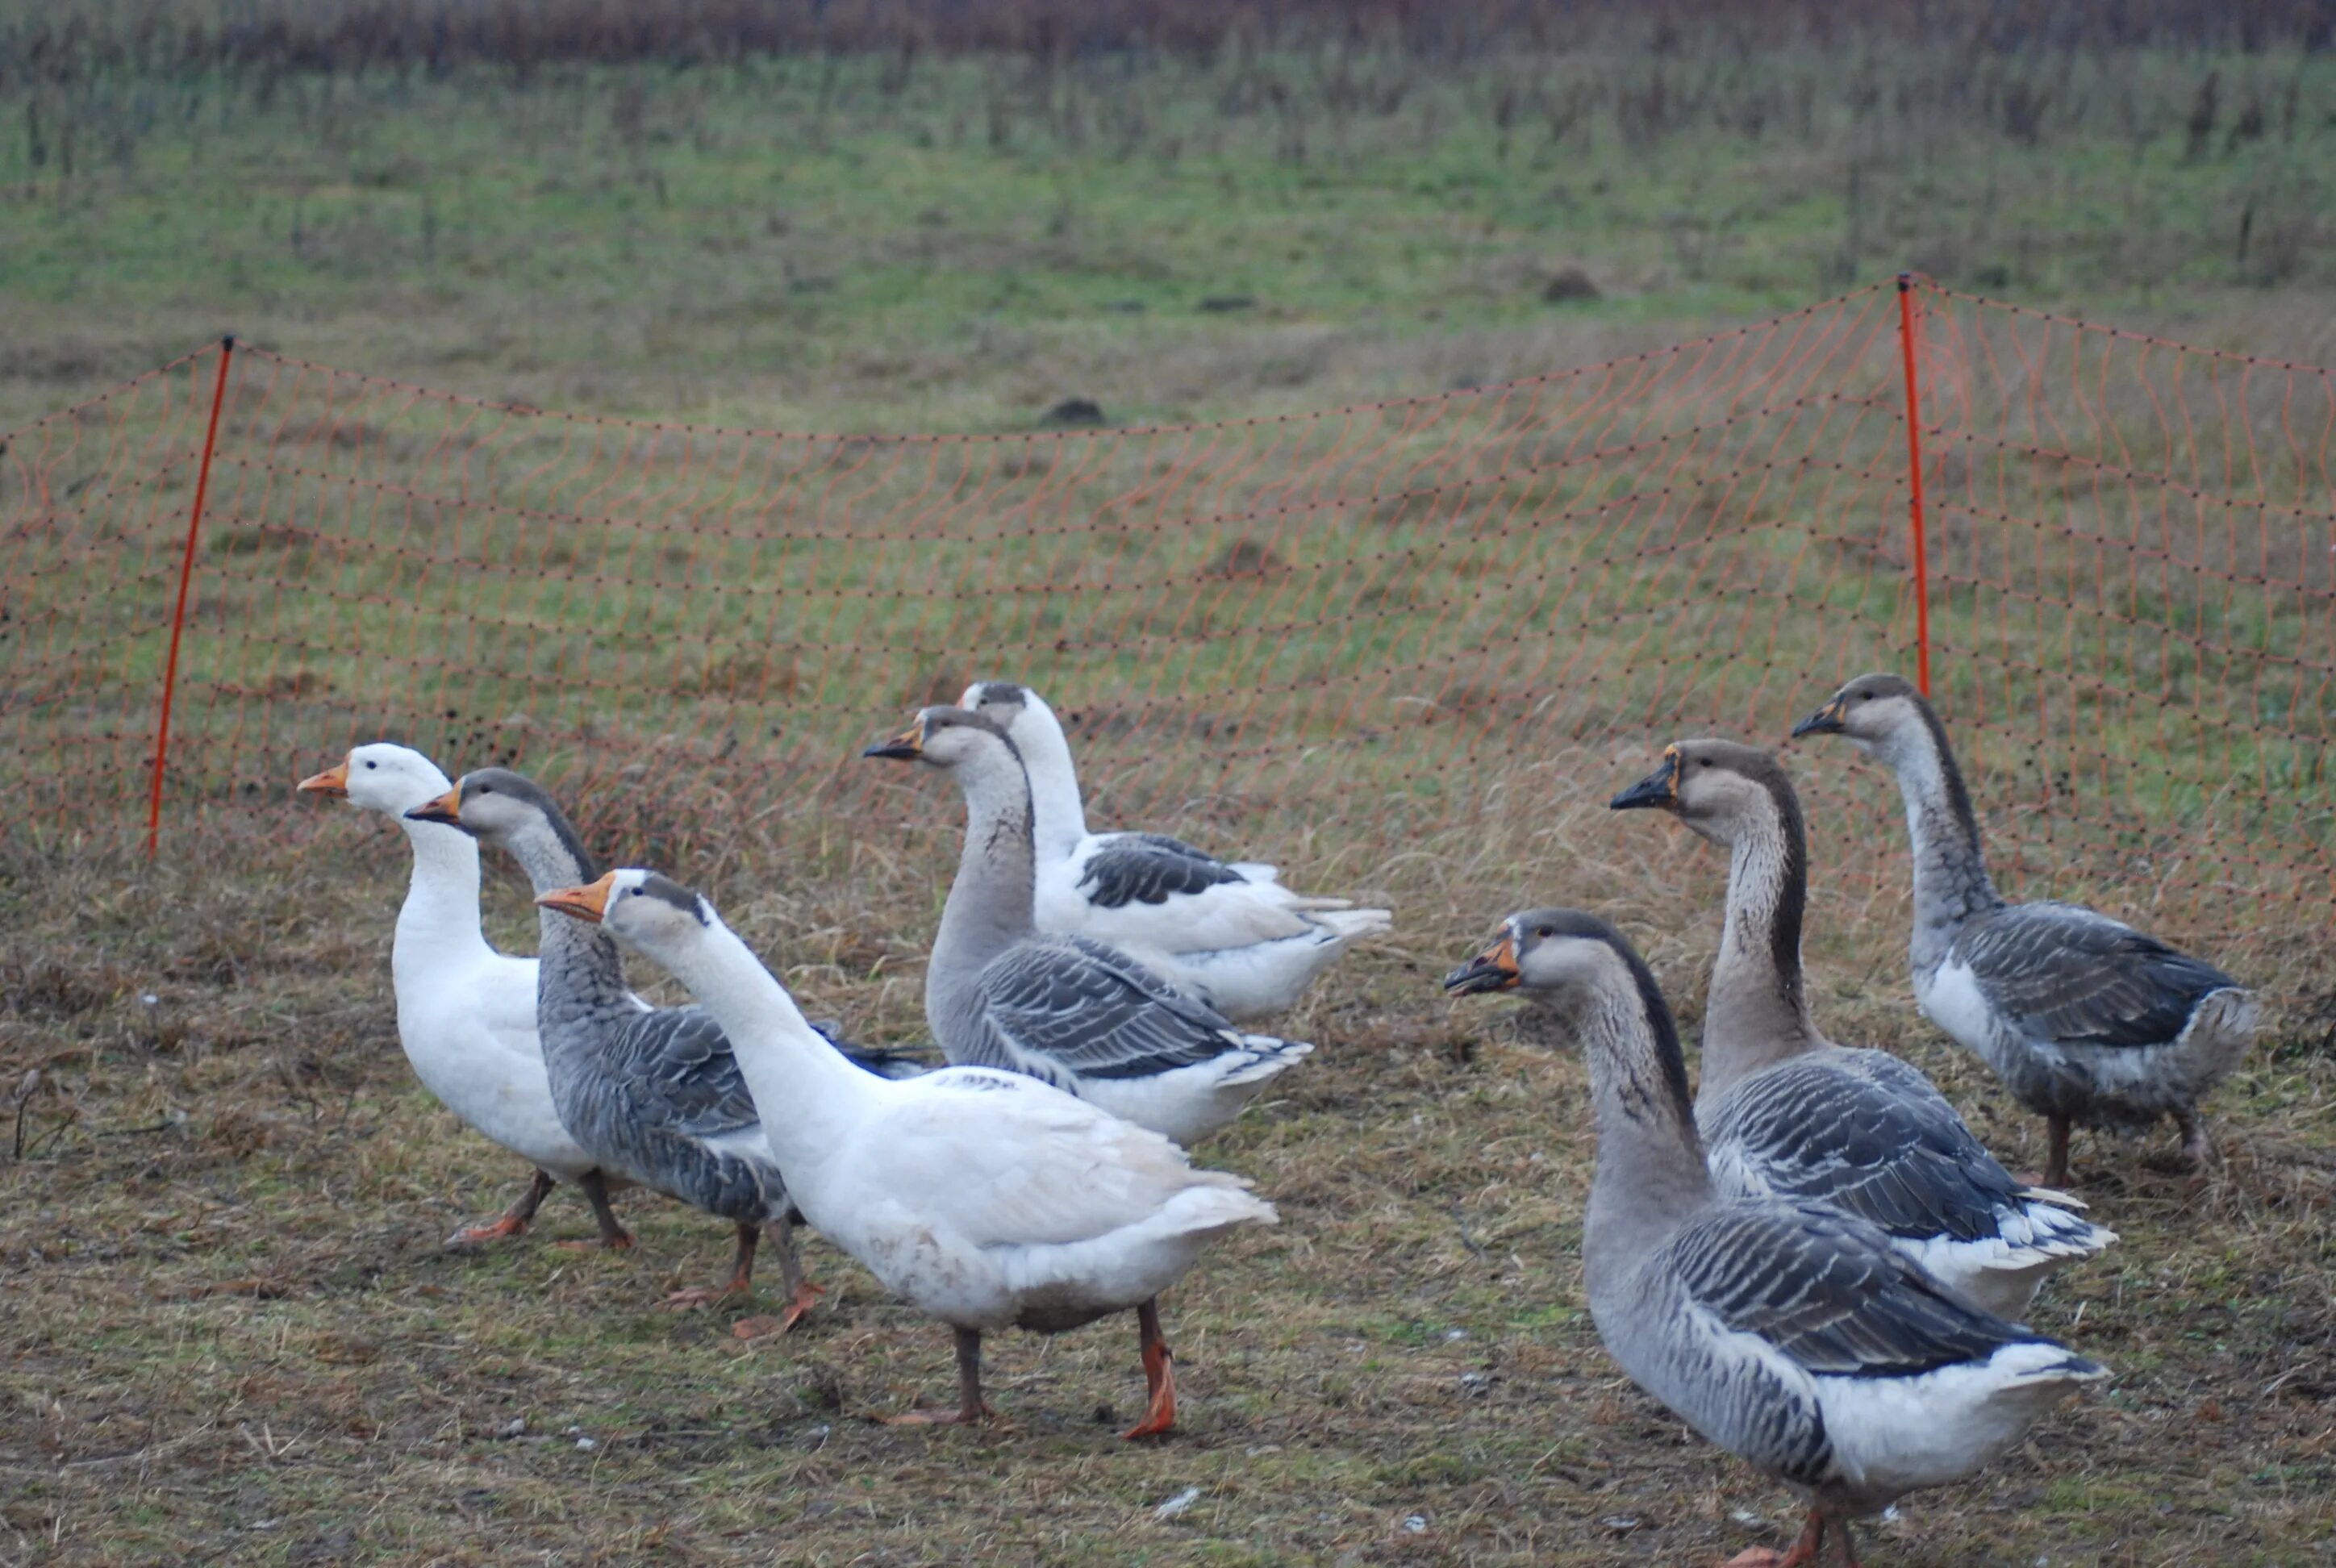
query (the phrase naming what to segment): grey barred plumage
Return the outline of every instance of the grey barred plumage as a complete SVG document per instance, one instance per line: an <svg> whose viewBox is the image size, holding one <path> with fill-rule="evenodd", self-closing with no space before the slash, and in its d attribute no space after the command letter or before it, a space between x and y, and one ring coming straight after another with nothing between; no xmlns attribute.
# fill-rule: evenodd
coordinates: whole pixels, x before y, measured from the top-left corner
<svg viewBox="0 0 2336 1568"><path fill-rule="evenodd" d="M1621 804L1658 804L1731 852L1725 930L1711 980L1704 1029L1704 1081L1695 1106L1713 1176L1726 1193L1827 1203L1884 1231L1900 1250L1990 1310L2017 1318L2049 1273L2107 1248L2115 1234L2082 1220L2068 1199L2020 1183L1985 1150L1927 1076L1885 1052L1842 1047L1823 1036L1809 1008L1800 950L1808 887L1804 814L1788 775L1768 755L1734 743L1698 738L1669 746L1662 771L1617 798Z"/></svg>
<svg viewBox="0 0 2336 1568"><path fill-rule="evenodd" d="M1936 711L1913 685L1895 676L1870 674L1846 683L1794 734L1841 734L1893 770L1905 807L1913 859L1913 919L1908 955L1918 1007L1936 1026L1989 1063L2018 1098L2049 1120L2050 1148L2045 1181L2066 1181L2069 1129L2078 1124L2129 1135L2171 1115L2195 1164L2212 1150L2196 1105L2244 1057L2259 1019L2256 1000L2224 972L2097 911L2068 903L2009 903L1987 874L1978 823L1962 775Z"/></svg>

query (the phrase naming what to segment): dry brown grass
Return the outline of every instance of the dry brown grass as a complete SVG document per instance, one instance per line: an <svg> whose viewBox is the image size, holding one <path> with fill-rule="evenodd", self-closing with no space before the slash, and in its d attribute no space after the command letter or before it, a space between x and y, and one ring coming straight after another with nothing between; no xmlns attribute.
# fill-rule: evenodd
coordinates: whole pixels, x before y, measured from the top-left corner
<svg viewBox="0 0 2336 1568"><path fill-rule="evenodd" d="M1432 982L1503 911L1556 898L1616 912L1694 1018L1718 928L1718 860L1669 825L1608 816L1601 796L1644 758L1573 755L1492 790L1487 809L1393 848L1272 819L1162 823L1280 856L1299 883L1390 898L1402 912L1395 939L1342 967L1289 1025L1321 1049L1206 1153L1256 1178L1285 1222L1217 1251L1170 1304L1187 1398L1180 1436L1143 1448L1116 1438L1138 1390L1131 1335L1111 1324L1052 1341L999 1336L993 1392L1016 1426L1004 1435L886 1429L868 1417L947 1394L946 1339L816 1243L811 1262L833 1293L796 1337L737 1340L728 1314L658 1312L660 1286L712 1274L721 1227L659 1202L628 1205L645 1245L629 1258L577 1257L530 1241L470 1256L440 1249L453 1223L499 1207L520 1174L414 1086L396 1049L384 959L404 857L386 823L286 801L287 842L213 842L181 863L6 862L0 887L0 1086L37 1066L0 1232L0 1553L20 1562L793 1562L1601 1563L1709 1561L1788 1534L1789 1497L1694 1439L1616 1374L1582 1313L1574 1248L1591 1149L1581 1066L1505 1005L1447 1005ZM1877 1563L2306 1563L2330 1539L2336 1351L2336 1063L2327 1018L2294 1008L2215 1102L2227 1163L2200 1182L2166 1164L2167 1145L2078 1144L2083 1192L2123 1242L2045 1292L2036 1320L2108 1362L2117 1378L1966 1488L1914 1499L1873 1538ZM920 962L953 855L955 803L907 786L892 804L849 824L783 811L670 868L702 881L804 998L871 1040L918 1039ZM1872 876L1821 834L1810 950L1820 1016L1838 1037L1896 1048L1936 1076L1984 1139L2016 1164L2041 1156L2038 1127L1914 1016L1904 993L1895 844ZM507 866L491 886L491 931L523 950L532 925ZM540 1233L583 1234L583 1215L561 1194Z"/></svg>

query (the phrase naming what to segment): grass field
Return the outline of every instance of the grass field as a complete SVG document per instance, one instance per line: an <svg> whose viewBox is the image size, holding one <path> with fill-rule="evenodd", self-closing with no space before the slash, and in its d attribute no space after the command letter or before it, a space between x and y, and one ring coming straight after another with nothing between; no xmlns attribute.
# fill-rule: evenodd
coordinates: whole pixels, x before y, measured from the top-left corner
<svg viewBox="0 0 2336 1568"><path fill-rule="evenodd" d="M1602 810L1652 752L1600 736L1499 771L1351 784L1338 808L1174 787L1206 766L1197 731L1103 773L1154 825L1280 860L1295 882L1392 901L1397 938L1348 961L1286 1026L1319 1052L1205 1156L1256 1178L1285 1219L1213 1254L1167 1305L1186 1403L1183 1434L1155 1447L1119 1442L1141 1386L1130 1331L996 1340L991 1386L1010 1433L901 1432L868 1419L948 1394L948 1342L819 1242L808 1259L832 1294L794 1337L738 1338L734 1312L659 1312L661 1287L715 1274L723 1227L657 1202L625 1205L644 1245L628 1258L579 1257L530 1241L466 1256L439 1240L508 1201L521 1173L429 1101L397 1053L385 957L404 857L386 824L291 800L185 837L151 869L110 844L0 827L0 1561L29 1563L1690 1563L1791 1537L1790 1498L1700 1444L1615 1372L1583 1314L1576 1249L1590 1152L1582 1066L1502 1003L1446 1004L1433 983L1502 912L1557 898L1613 913L1643 946L1691 1026L1718 933L1721 862L1682 833ZM1952 286L2297 362L2336 365L2336 65L2279 37L2018 44L1703 23L1667 40L1609 16L1539 50L1430 48L1389 34L1239 33L1212 54L1112 47L453 61L440 71L146 61L67 68L32 44L52 9L4 5L0 7L0 424L11 430L231 330L279 353L533 406L793 430L1028 431L1076 396L1115 424L1292 413L1537 374L1780 312L1911 265ZM2147 1146L2078 1142L2081 1188L2120 1245L2047 1289L2035 1315L2117 1375L1963 1489L1913 1498L1869 1538L1876 1564L2321 1563L2336 1534L2336 1011L2321 904L2186 870L2168 823L2109 862L2033 841L2025 775L2006 772L1991 823L2031 848L2015 874L2068 876L2123 913L2166 915L2274 998L2273 1029L2213 1105L2228 1159L2197 1180ZM955 854L955 801L899 780L838 816L781 780L767 800L720 779L753 820L678 836L617 786L592 800L593 832L705 884L806 1002L871 1041L918 1040L922 959ZM1883 779L1803 748L1818 827L1809 957L1821 1022L1922 1066L2015 1169L2041 1163L2041 1130L1913 1013L1904 985L1901 844ZM1295 670L1421 654L1403 602L1271 653ZM2257 784L2294 803L2276 837L2323 844L2325 775L2267 752ZM918 682L991 672L974 651L870 670L871 735ZM2200 602L2234 641L2322 638L2301 596L2256 625ZM302 579L257 505L218 551ZM490 934L524 951L534 928L510 867L491 874ZM1452 595L1499 578L1502 550L1483 541L1422 579ZM2209 678L2119 644L2117 677L2146 690ZM735 705L712 651L682 687L693 722ZM2101 710L2102 764L2149 755L2156 731ZM2003 631L1995 657L2056 657L2062 630L2040 616ZM1430 554L1439 520L1395 510L1379 547ZM1484 645L1533 590L1514 583L1457 628ZM1808 617L1780 621L1779 661L1835 646ZM1266 678L1233 636L1194 679ZM2165 805L2185 812L2214 782L2177 756ZM1155 547L1181 572L1220 548L1215 536ZM1526 665L1502 649L1462 677L1494 687ZM690 587L737 564L714 553L663 576ZM2260 575L2296 533L2221 567ZM540 1233L588 1233L565 1193ZM75 0L101 32L138 8ZM1800 496L1757 521L1801 527ZM1509 723L1496 690L1470 722Z"/></svg>

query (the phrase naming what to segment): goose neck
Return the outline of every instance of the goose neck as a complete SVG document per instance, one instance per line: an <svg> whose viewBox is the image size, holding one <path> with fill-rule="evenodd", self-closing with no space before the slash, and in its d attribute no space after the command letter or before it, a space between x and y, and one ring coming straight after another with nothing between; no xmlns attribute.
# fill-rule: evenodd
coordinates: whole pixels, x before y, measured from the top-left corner
<svg viewBox="0 0 2336 1568"><path fill-rule="evenodd" d="M1647 996L1652 978L1639 976L1638 995L1606 989L1587 1002L1577 1024L1588 1065L1598 1142L1594 1174L1584 1221L1584 1271L1593 1281L1612 1277L1636 1262L1663 1235L1710 1200L1712 1191L1688 1094L1685 1068L1674 1025L1660 996Z"/></svg>
<svg viewBox="0 0 2336 1568"><path fill-rule="evenodd" d="M1913 860L1913 957L1917 969L1934 969L1962 924L2003 904L1987 872L1978 824L1966 784L1938 718L1926 708L1920 710L1921 725L1903 725L1874 750L1895 772L1905 809Z"/></svg>
<svg viewBox="0 0 2336 1568"><path fill-rule="evenodd" d="M1023 765L1003 747L994 755L969 760L959 768L968 806L968 827L959 869L946 901L932 959L936 971L974 973L1000 953L1034 935L1034 854L1031 790Z"/></svg>
<svg viewBox="0 0 2336 1568"><path fill-rule="evenodd" d="M1801 950L1807 890L1806 836L1797 810L1784 801L1772 801L1771 809L1752 813L1733 838L1725 924L1706 1009L1701 1096L1708 1102L1758 1069L1813 1047L1819 1040L1806 1001Z"/></svg>
<svg viewBox="0 0 2336 1568"><path fill-rule="evenodd" d="M492 951L480 930L481 860L476 842L453 826L399 818L414 856L408 890L396 921L393 967L417 960L436 961L489 956Z"/></svg>
<svg viewBox="0 0 2336 1568"><path fill-rule="evenodd" d="M614 942L599 925L546 909L540 911L539 1031L548 1060L585 1043L574 1026L589 1019L633 1010L624 983L622 964ZM508 836L504 843L521 865L536 894L587 884L598 876L598 868L565 821L535 821Z"/></svg>
<svg viewBox="0 0 2336 1568"><path fill-rule="evenodd" d="M686 986L724 1029L750 1091L773 1156L797 1183L831 1158L861 1123L890 1085L854 1066L809 1026L791 995L745 943L717 919L688 942L653 955Z"/></svg>
<svg viewBox="0 0 2336 1568"><path fill-rule="evenodd" d="M1088 833L1075 763L1061 725L1049 714L1040 714L1017 727L1016 743L1020 750L1029 783L1034 844L1037 851L1054 859L1067 858Z"/></svg>

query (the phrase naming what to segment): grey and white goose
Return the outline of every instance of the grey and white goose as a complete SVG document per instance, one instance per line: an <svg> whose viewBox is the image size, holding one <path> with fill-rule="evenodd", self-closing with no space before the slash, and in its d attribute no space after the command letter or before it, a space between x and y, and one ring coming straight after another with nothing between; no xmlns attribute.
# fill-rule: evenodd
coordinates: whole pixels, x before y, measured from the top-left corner
<svg viewBox="0 0 2336 1568"><path fill-rule="evenodd" d="M1582 1229L1582 1271L1591 1312L1603 1343L1630 1377L1706 1437L1790 1486L1810 1508L1805 1528L1787 1555L1737 1558L1737 1563L1813 1563L1830 1533L1839 1563L1855 1563L1848 1520L1878 1512L1908 1491L1955 1483L2003 1452L2053 1403L2105 1371L2039 1333L1986 1313L1911 1261L1875 1227L1818 1202L1722 1197L1704 1164L1674 1022L1651 974L1630 944L1601 920L1554 908L1510 916L1496 942L1443 982L1455 995L1522 988L1559 1008L1587 1057L1598 1151Z"/></svg>
<svg viewBox="0 0 2336 1568"><path fill-rule="evenodd" d="M1313 1047L1307 1044L1243 1032L1207 1003L1183 993L1125 951L1084 937L1040 935L1033 919L1034 857L1030 784L1014 743L994 720L967 709L928 706L906 732L864 755L917 762L954 775L967 797L968 828L960 868L949 891L928 968L924 1001L933 1036L951 1064L1004 1068L1035 1076L1187 1146L1221 1127Z"/></svg>
<svg viewBox="0 0 2336 1568"><path fill-rule="evenodd" d="M1173 837L1147 832L1089 833L1073 756L1060 721L1038 693L1018 684L993 680L969 686L959 705L997 722L1015 743L1030 779L1036 856L1034 920L1040 932L1100 940L1142 959L1188 995L1203 999L1230 1019L1251 1022L1294 1007L1313 980L1358 940L1389 929L1389 911L1357 908L1348 900L1302 894L1281 884L1272 864L1223 862Z"/></svg>
<svg viewBox="0 0 2336 1568"><path fill-rule="evenodd" d="M787 1300L784 1325L791 1328L822 1291L803 1277L792 1234L795 1216L732 1047L712 1016L700 1007L644 1008L627 989L617 946L599 927L547 907L540 912L538 1031L554 1104L568 1132L599 1164L578 1183L608 1227L606 1179L614 1175L733 1222L737 1240L732 1276L721 1290L686 1289L667 1298L669 1306L695 1305L748 1290L758 1241L766 1229L779 1254ZM514 854L539 896L592 883L599 871L558 804L532 779L492 767L467 774L446 794L406 813L418 820L448 823Z"/></svg>
<svg viewBox="0 0 2336 1568"><path fill-rule="evenodd" d="M1920 1070L1883 1050L1844 1048L1818 1030L1807 1001L1801 951L1807 889L1806 836L1797 794L1776 760L1751 746L1702 738L1669 745L1658 770L1613 798L1614 809L1660 808L1731 852L1724 930L1708 989L1696 1116L1714 1181L1730 1196L1823 1201L1882 1229L1900 1251L1991 1312L2017 1319L2051 1271L2101 1252L2117 1237L2079 1216L2076 1200L2017 1182L1980 1144L1953 1108Z"/></svg>
<svg viewBox="0 0 2336 1568"><path fill-rule="evenodd" d="M1934 1025L1988 1062L2018 1099L2048 1120L2050 1147L2044 1184L2065 1183L2072 1124L2136 1135L2167 1115L2176 1122L2192 1164L2204 1164L2212 1149L2198 1102L2239 1064L2254 1035L2261 1013L2255 998L2222 970L2089 908L2056 901L2010 903L1999 893L1987 871L1972 803L1936 712L1913 684L1893 674L1872 674L1848 681L1793 735L1840 734L1894 770L1906 809L1913 857L1912 972L1917 1006Z"/></svg>

